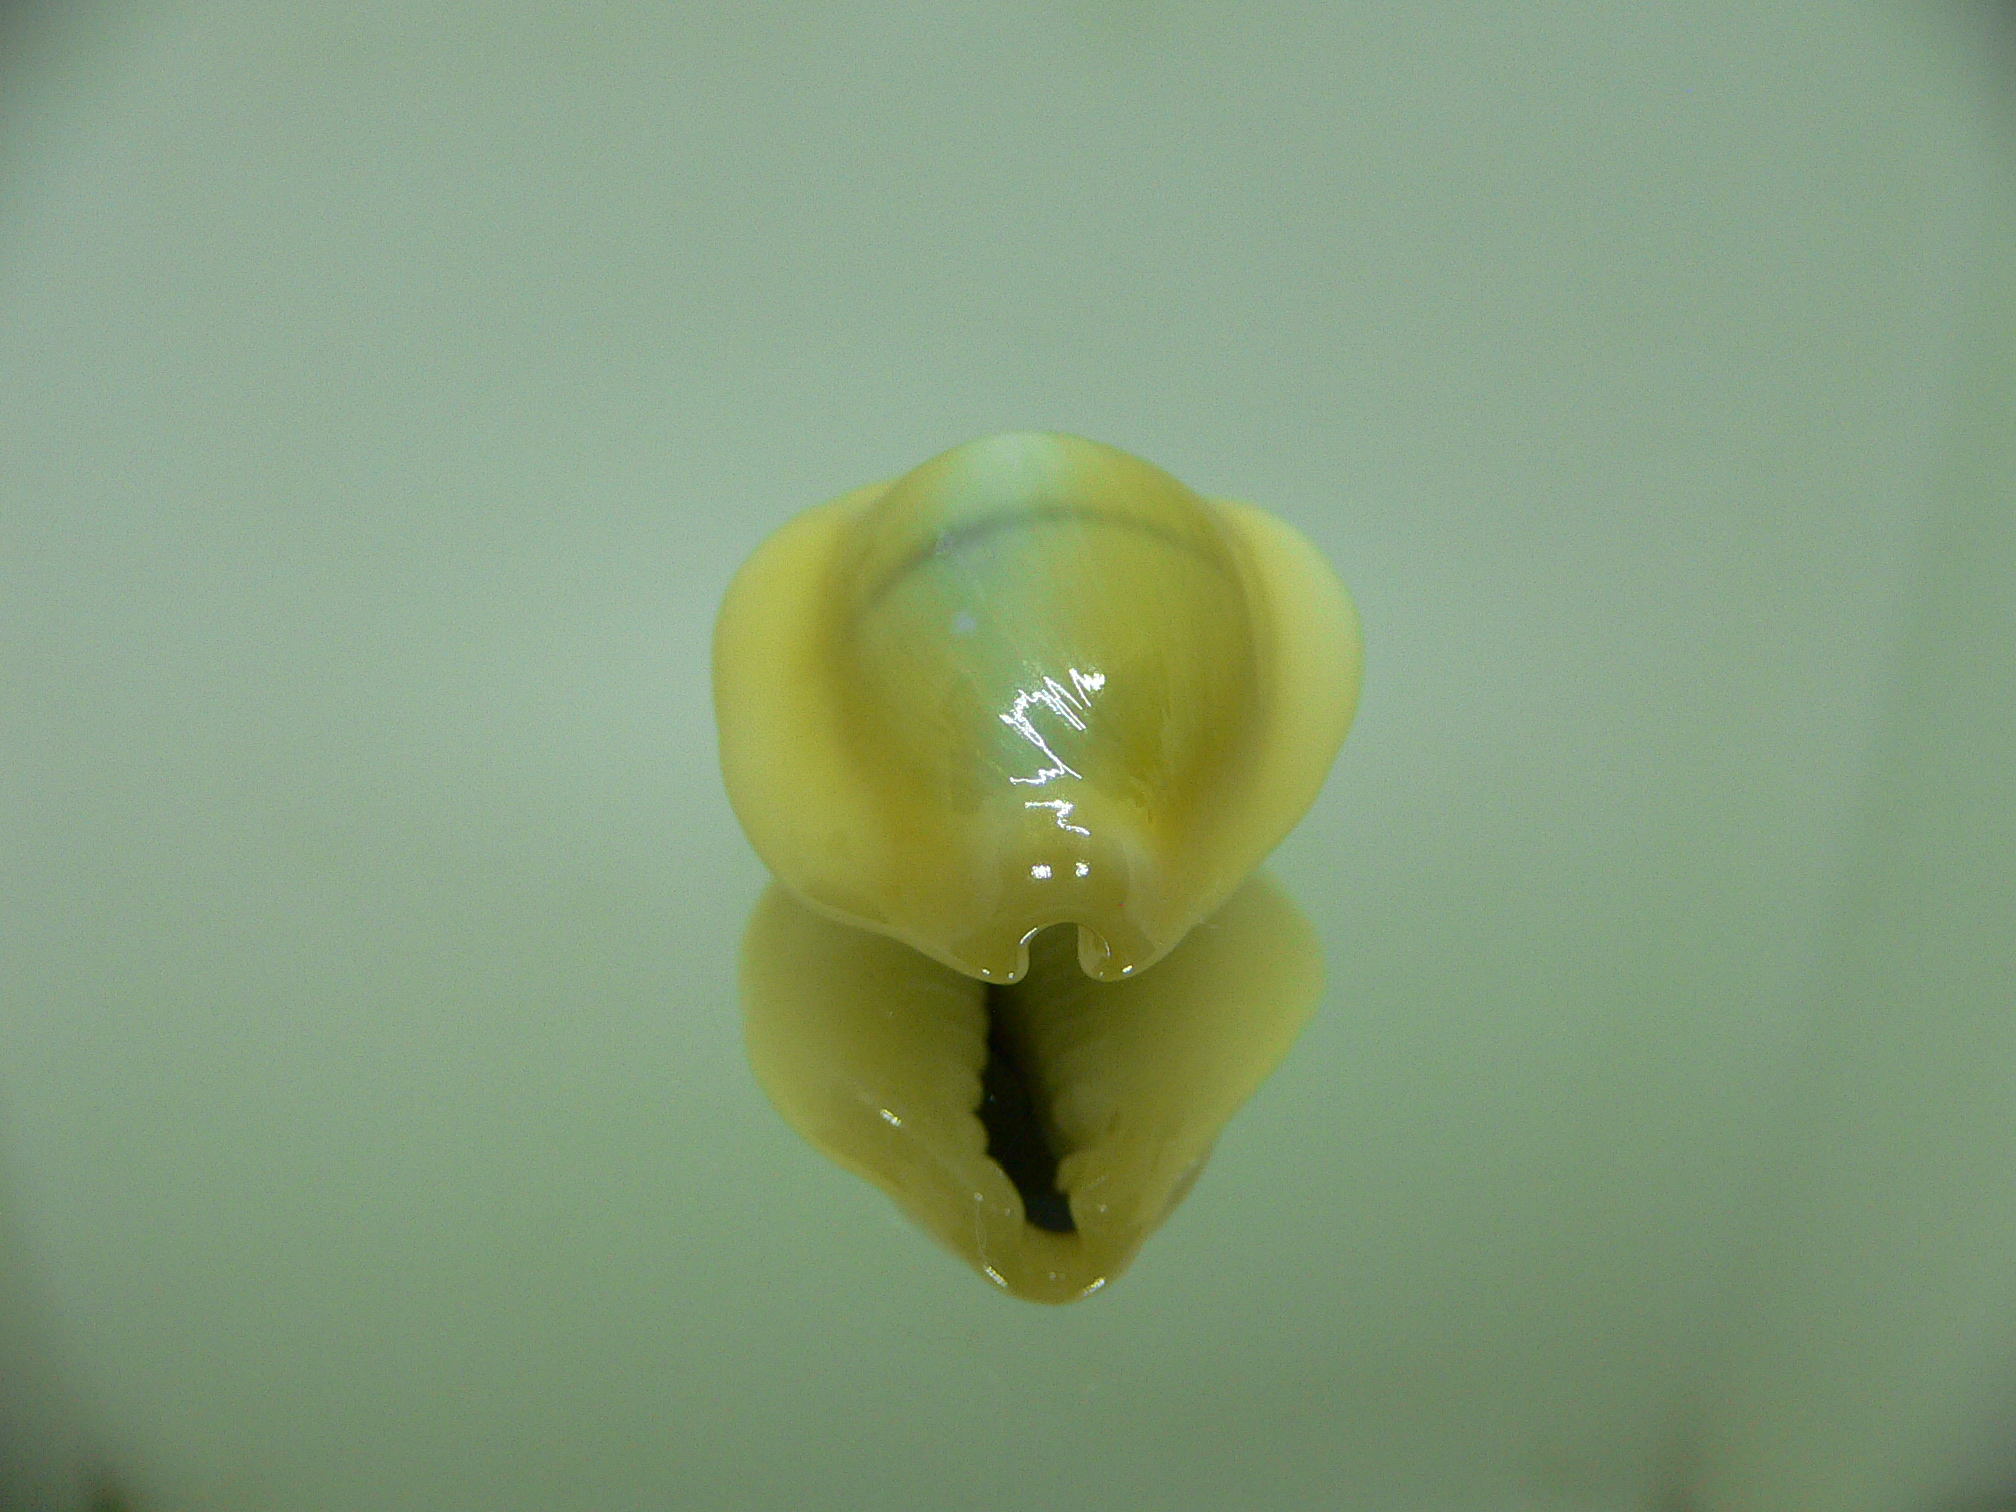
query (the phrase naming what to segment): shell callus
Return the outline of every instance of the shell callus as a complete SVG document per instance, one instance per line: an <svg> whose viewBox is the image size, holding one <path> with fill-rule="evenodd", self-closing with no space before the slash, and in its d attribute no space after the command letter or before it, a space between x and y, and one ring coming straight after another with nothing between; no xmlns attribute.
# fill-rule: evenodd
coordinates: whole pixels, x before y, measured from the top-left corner
<svg viewBox="0 0 2016 1512"><path fill-rule="evenodd" d="M1081 970L1109 982L1146 970L1227 897L1313 802L1350 719L1360 675L1356 617L1328 565L1291 529L1254 508L1202 499L1161 470L1116 450L1066 435L1014 434L983 438L799 517L763 545L732 582L716 629L715 697L729 797L760 856L787 888L828 916L886 934L973 978L1006 984L1027 971L1029 938L1048 925L1075 924Z"/></svg>

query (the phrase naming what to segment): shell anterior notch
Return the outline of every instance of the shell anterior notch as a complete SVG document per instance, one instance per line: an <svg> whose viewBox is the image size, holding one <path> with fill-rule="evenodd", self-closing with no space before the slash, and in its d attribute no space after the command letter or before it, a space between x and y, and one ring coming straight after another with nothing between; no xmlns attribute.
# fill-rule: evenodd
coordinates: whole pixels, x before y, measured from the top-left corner
<svg viewBox="0 0 2016 1512"><path fill-rule="evenodd" d="M1051 924L1076 924L1080 967L1091 977L1116 982L1149 968L1230 895L1313 802L1355 710L1362 658L1356 614L1335 575L1299 532L1252 506L1204 499L1149 463L1075 436L1024 433L985 437L800 515L763 544L732 580L716 628L713 688L729 799L759 855L789 890L827 916L890 936L978 981L1012 983L1027 971L1029 937Z"/></svg>

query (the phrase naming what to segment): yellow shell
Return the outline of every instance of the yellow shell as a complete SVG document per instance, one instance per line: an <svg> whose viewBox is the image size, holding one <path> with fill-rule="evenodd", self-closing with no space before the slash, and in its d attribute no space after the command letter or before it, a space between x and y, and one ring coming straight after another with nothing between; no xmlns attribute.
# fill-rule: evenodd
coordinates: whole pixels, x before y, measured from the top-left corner
<svg viewBox="0 0 2016 1512"><path fill-rule="evenodd" d="M733 807L761 858L797 897L827 916L890 936L975 979L1010 983L1027 971L1029 937L1052 923L1077 924L1079 962L1088 975L1114 981L1151 967L1227 897L1305 812L1325 777L1354 711L1362 663L1356 614L1331 569L1298 532L1252 506L1203 499L1155 466L1075 436L1024 433L986 437L801 515L764 543L731 582L715 631L714 688L724 776Z"/></svg>
<svg viewBox="0 0 2016 1512"><path fill-rule="evenodd" d="M1191 1188L1225 1125L1283 1057L1307 1020L1322 982L1321 958L1307 921L1264 873L1248 879L1225 905L1153 970L1117 984L1090 981L1078 967L1067 931L1040 935L1024 982L995 987L954 972L886 938L821 919L774 885L757 905L744 939L740 972L746 1044L755 1076L786 1121L820 1152L886 1191L913 1221L1001 1289L1027 1300L1064 1303L1092 1294L1118 1275ZM1019 1095L996 1095L1006 1060ZM989 1103L1020 1102L1021 1108L990 1112Z"/></svg>

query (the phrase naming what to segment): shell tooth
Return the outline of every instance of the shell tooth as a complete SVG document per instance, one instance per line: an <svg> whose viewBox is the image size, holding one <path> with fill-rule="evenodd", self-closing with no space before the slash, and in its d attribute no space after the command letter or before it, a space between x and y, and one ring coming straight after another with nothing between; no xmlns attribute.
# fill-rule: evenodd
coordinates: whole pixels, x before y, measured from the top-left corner
<svg viewBox="0 0 2016 1512"><path fill-rule="evenodd" d="M1030 930L1073 921L1108 948L1079 953L1085 971L1128 975L1148 969L1239 884L1312 802L1348 725L1360 680L1357 619L1328 565L1289 527L1248 506L1207 501L1148 463L1077 437L1020 434L986 437L808 513L765 543L731 583L716 630L715 690L724 774L736 813L774 875L829 916L886 933L973 977L996 982L1019 977Z"/></svg>

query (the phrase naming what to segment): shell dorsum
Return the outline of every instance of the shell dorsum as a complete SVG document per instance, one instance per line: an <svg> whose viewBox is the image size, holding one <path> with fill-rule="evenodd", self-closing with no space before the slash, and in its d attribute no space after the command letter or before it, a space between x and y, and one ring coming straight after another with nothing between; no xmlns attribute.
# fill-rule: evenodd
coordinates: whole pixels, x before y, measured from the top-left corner
<svg viewBox="0 0 2016 1512"><path fill-rule="evenodd" d="M714 685L724 776L735 811L765 864L801 899L829 916L889 935L976 979L1014 982L1026 969L1029 936L1052 923L1077 924L1083 970L1110 981L1147 969L1230 894L1312 803L1351 720L1362 662L1356 615L1331 569L1296 531L1254 507L1202 498L1153 465L1091 441L1047 433L984 437L801 515L763 544L732 581L716 627Z"/></svg>

